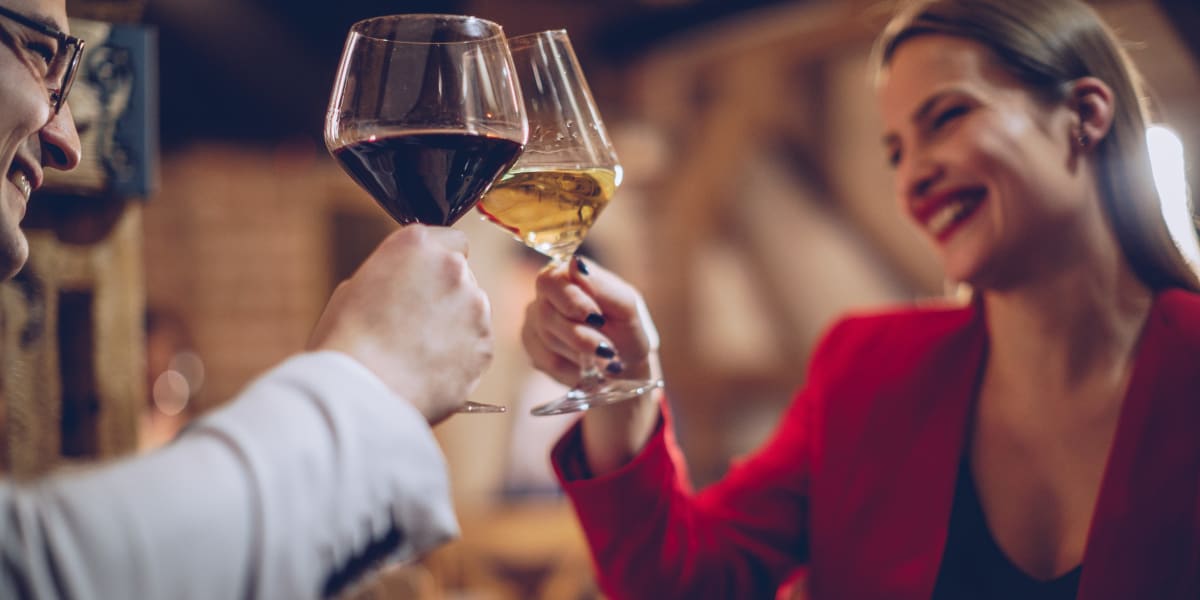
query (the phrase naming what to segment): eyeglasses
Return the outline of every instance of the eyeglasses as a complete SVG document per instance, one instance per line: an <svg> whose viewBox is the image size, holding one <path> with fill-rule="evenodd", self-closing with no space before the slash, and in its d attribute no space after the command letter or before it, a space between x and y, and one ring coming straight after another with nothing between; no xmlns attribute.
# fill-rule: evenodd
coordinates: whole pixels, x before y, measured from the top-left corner
<svg viewBox="0 0 1200 600"><path fill-rule="evenodd" d="M54 82L49 89L50 102L55 115L59 112L73 84L85 44L84 40L67 34L54 27L0 5L0 14L25 27L58 41L57 47L49 50L43 58L48 66L47 79Z"/></svg>

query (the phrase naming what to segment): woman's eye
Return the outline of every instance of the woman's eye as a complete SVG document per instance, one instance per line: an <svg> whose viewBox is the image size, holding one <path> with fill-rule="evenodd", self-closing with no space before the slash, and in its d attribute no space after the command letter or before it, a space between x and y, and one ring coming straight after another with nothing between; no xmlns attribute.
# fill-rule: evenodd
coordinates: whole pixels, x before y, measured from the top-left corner
<svg viewBox="0 0 1200 600"><path fill-rule="evenodd" d="M889 150L887 154L887 163L891 168L895 169L899 165L901 158L900 150L896 149L897 150Z"/></svg>
<svg viewBox="0 0 1200 600"><path fill-rule="evenodd" d="M934 130L940 129L941 127L960 116L965 115L968 111L968 107L964 105L957 105L943 111L937 116L932 125Z"/></svg>

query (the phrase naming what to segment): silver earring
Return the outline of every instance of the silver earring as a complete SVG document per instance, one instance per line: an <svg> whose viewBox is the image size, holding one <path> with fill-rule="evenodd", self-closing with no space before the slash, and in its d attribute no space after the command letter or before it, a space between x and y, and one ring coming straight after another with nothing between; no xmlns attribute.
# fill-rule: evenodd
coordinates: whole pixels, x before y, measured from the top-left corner
<svg viewBox="0 0 1200 600"><path fill-rule="evenodd" d="M1077 141L1079 145L1080 149L1086 150L1090 144L1090 140L1089 136L1085 133L1078 135Z"/></svg>

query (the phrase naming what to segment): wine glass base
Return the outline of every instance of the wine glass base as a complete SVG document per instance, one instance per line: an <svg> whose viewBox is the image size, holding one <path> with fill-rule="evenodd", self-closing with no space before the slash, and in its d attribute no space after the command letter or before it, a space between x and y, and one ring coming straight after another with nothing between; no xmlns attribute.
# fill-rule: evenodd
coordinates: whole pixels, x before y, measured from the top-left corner
<svg viewBox="0 0 1200 600"><path fill-rule="evenodd" d="M483 414L494 413L502 413L507 412L507 407L476 402L469 401L456 412L461 413Z"/></svg>
<svg viewBox="0 0 1200 600"><path fill-rule="evenodd" d="M606 380L596 387L587 389L576 388L569 391L563 396L553 401L533 408L530 412L535 416L550 416L585 411L597 406L607 405L638 397L654 389L664 387L664 382L660 379L646 381L624 380Z"/></svg>

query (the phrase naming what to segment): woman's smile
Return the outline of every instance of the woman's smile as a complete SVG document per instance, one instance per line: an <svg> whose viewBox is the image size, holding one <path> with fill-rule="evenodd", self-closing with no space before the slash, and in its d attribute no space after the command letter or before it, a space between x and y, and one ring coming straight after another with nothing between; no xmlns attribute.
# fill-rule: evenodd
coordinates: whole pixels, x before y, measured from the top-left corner
<svg viewBox="0 0 1200 600"><path fill-rule="evenodd" d="M915 204L913 210L914 218L923 225L933 238L944 244L958 229L976 213L987 197L987 189L982 187L965 187L951 190L931 197Z"/></svg>

